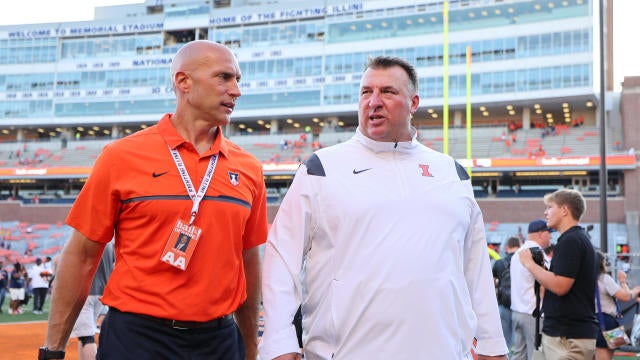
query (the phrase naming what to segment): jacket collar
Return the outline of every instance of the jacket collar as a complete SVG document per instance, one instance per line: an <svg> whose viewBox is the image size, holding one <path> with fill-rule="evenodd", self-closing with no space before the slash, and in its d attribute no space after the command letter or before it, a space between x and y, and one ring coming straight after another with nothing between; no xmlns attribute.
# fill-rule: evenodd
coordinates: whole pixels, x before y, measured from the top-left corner
<svg viewBox="0 0 640 360"><path fill-rule="evenodd" d="M384 152L394 152L408 153L415 149L418 145L417 136L417 130L413 127L410 128L412 138L411 141L393 142L380 142L367 137L360 131L360 127L358 127L354 136L353 139L361 144L375 153Z"/></svg>

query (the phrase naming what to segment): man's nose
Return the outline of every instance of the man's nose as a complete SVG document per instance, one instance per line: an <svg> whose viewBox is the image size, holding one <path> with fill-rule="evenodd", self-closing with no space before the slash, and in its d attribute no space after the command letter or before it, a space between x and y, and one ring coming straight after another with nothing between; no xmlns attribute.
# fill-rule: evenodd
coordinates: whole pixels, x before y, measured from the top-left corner
<svg viewBox="0 0 640 360"><path fill-rule="evenodd" d="M233 81L233 83L230 88L229 90L229 94L235 98L237 98L241 96L241 93L238 81Z"/></svg>
<svg viewBox="0 0 640 360"><path fill-rule="evenodd" d="M381 106L382 106L382 101L380 96L379 93L375 92L373 92L369 99L369 107L373 109L375 109Z"/></svg>

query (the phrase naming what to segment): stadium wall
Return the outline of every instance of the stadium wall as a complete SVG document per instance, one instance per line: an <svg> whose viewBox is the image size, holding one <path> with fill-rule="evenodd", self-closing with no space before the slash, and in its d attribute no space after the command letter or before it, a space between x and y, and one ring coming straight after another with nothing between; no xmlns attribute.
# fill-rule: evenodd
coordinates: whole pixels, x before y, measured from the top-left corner
<svg viewBox="0 0 640 360"><path fill-rule="evenodd" d="M20 201L12 201L2 201L0 204L0 220L5 221L16 221L32 223L44 223L53 224L64 221L70 209L71 204L40 204L30 205L24 204Z"/></svg>
<svg viewBox="0 0 640 360"><path fill-rule="evenodd" d="M542 199L523 199L519 198L509 199L477 199L483 213L484 221L489 222L517 223L528 222L533 219L542 218L545 207ZM2 201L0 205L0 221L17 221L33 223L51 223L64 222L72 204L24 204L19 201ZM626 224L625 203L625 198L609 198L607 212L609 222ZM587 198L587 212L582 220L586 223L599 223L600 219L599 198ZM268 205L268 219L270 224L275 217L278 207L277 205Z"/></svg>
<svg viewBox="0 0 640 360"><path fill-rule="evenodd" d="M496 221L506 223L526 223L534 219L544 217L545 206L542 198L536 199L528 199L524 200L519 198L507 199L502 198L498 200L490 199L479 199L477 200L483 214L483 219L487 223ZM608 222L626 224L625 205L625 198L609 198L607 202L607 214ZM588 223L600 223L600 203L599 198L586 198L587 206L586 212L581 222Z"/></svg>

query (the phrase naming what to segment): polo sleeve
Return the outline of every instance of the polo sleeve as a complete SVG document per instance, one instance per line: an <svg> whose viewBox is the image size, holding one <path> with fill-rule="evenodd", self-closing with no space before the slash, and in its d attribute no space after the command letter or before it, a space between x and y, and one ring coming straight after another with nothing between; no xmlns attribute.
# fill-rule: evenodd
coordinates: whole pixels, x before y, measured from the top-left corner
<svg viewBox="0 0 640 360"><path fill-rule="evenodd" d="M111 146L107 145L98 157L86 182L79 194L66 219L66 223L93 241L108 243L113 238L115 222L121 203L119 196L114 188L114 176L121 173L118 165L127 161L119 161Z"/></svg>

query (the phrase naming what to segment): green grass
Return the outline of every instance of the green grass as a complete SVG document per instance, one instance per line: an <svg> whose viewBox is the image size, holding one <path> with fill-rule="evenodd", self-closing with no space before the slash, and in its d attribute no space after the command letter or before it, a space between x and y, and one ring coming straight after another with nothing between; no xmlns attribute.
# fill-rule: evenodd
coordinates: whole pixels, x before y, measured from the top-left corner
<svg viewBox="0 0 640 360"><path fill-rule="evenodd" d="M28 304L22 306L23 314L14 315L10 315L9 310L10 297L9 292L7 292L4 303L2 307L2 313L0 313L0 323L18 322L22 322L39 321L47 320L49 312L50 306L50 295L47 295L43 309L43 314L33 314L33 296Z"/></svg>

